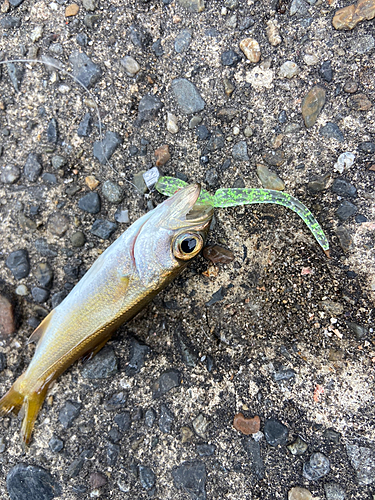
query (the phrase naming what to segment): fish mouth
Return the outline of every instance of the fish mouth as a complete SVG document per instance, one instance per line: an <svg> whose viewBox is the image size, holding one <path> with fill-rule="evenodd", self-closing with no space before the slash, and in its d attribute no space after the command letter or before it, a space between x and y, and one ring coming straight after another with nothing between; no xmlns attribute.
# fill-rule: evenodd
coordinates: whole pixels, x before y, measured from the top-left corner
<svg viewBox="0 0 375 500"><path fill-rule="evenodd" d="M208 204L197 203L201 190L201 185L198 183L184 187L179 190L174 196L164 202L170 210L169 218L168 216L170 222L169 227L174 229L186 227L193 227L197 230L205 230L210 223L213 215L213 206Z"/></svg>

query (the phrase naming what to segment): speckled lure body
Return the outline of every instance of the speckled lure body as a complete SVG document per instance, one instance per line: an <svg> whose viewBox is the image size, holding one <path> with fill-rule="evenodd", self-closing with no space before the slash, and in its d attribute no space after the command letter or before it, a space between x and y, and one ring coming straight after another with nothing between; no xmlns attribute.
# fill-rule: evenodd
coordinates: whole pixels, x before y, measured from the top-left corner
<svg viewBox="0 0 375 500"><path fill-rule="evenodd" d="M298 214L306 224L328 257L329 255L329 243L321 227L309 209L305 206L297 199L285 192L266 189L240 188L229 188L225 189L220 189L213 195L202 189L201 193L196 204L209 205L220 208L237 206L247 204L251 204L268 203L282 205L292 210ZM178 190L188 185L182 180L170 177L160 177L155 187L161 193L167 196L171 196Z"/></svg>
<svg viewBox="0 0 375 500"><path fill-rule="evenodd" d="M34 332L29 340L38 342L35 353L27 369L16 381L8 392L0 401L0 414L17 413L22 410L23 416L21 432L25 443L29 442L36 418L51 383L75 361L84 355L97 353L118 327L137 313L163 288L179 274L204 245L213 213L212 206L194 206L200 193L200 185L190 185L181 190L174 196L143 216L130 227L98 258L90 269L62 303L49 314Z"/></svg>

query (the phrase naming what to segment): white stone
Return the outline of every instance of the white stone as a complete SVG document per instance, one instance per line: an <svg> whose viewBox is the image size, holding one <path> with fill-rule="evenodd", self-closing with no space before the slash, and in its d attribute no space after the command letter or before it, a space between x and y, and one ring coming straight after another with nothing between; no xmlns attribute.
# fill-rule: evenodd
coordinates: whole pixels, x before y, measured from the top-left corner
<svg viewBox="0 0 375 500"><path fill-rule="evenodd" d="M299 73L299 69L297 65L297 64L292 61L285 61L287 62L283 63L279 70L279 77L282 78L287 78L289 79L293 77Z"/></svg>
<svg viewBox="0 0 375 500"><path fill-rule="evenodd" d="M305 54L303 58L304 61L306 65L311 66L312 66L316 65L319 61L319 60L318 56L315 55Z"/></svg>
<svg viewBox="0 0 375 500"><path fill-rule="evenodd" d="M169 112L167 112L167 119L166 126L169 133L176 134L179 130L179 128L177 122L177 117L173 114Z"/></svg>
<svg viewBox="0 0 375 500"><path fill-rule="evenodd" d="M273 87L274 71L270 69L265 70L259 67L254 67L252 70L246 73L246 82L251 84L255 88L267 88L269 89Z"/></svg>
<svg viewBox="0 0 375 500"><path fill-rule="evenodd" d="M132 77L138 73L140 69L140 65L138 63L133 57L129 56L126 56L121 60L121 64L124 66L126 74L131 77Z"/></svg>
<svg viewBox="0 0 375 500"><path fill-rule="evenodd" d="M334 170L340 173L341 174L343 173L345 169L349 168L353 165L355 158L355 153L351 152L344 152L338 157L337 161L334 166Z"/></svg>
<svg viewBox="0 0 375 500"><path fill-rule="evenodd" d="M30 37L32 42L34 43L38 41L39 41L42 36L43 32L43 26L39 25L34 28L34 29L31 33Z"/></svg>

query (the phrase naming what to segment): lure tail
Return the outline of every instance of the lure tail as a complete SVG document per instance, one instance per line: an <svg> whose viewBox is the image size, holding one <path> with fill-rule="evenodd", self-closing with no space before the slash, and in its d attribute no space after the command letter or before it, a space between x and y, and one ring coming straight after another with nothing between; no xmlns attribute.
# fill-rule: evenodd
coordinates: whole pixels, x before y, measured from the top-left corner
<svg viewBox="0 0 375 500"><path fill-rule="evenodd" d="M33 429L37 416L46 396L48 386L47 384L39 390L22 390L22 383L24 379L24 375L21 375L6 394L0 399L0 416L4 416L12 413L15 415L22 414L22 420L21 433L23 441L26 445L29 443Z"/></svg>

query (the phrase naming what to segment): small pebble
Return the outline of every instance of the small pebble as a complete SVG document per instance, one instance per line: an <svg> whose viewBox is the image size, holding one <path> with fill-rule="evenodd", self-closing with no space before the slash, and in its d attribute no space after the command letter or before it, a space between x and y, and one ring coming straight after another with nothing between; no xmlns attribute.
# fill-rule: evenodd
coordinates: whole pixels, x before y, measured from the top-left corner
<svg viewBox="0 0 375 500"><path fill-rule="evenodd" d="M102 193L104 197L105 198L111 203L116 204L120 203L123 197L123 193L121 187L116 183L110 180L106 180L102 186Z"/></svg>
<svg viewBox="0 0 375 500"><path fill-rule="evenodd" d="M86 239L84 233L80 231L77 231L72 234L70 239L71 241L72 246L76 248L82 247L85 243Z"/></svg>
<svg viewBox="0 0 375 500"><path fill-rule="evenodd" d="M55 118L52 118L49 123L47 129L47 139L49 143L56 144L58 139L58 129L57 122Z"/></svg>
<svg viewBox="0 0 375 500"><path fill-rule="evenodd" d="M51 475L47 469L37 466L20 463L12 467L8 473L6 479L6 483L7 491L11 500L50 500L61 495L62 495L62 488L59 482Z"/></svg>
<svg viewBox="0 0 375 500"><path fill-rule="evenodd" d="M156 481L156 477L154 473L150 467L146 467L146 466L141 465L138 467L140 483L145 490L151 490L154 486Z"/></svg>
<svg viewBox="0 0 375 500"><path fill-rule="evenodd" d="M284 445L287 443L288 437L288 428L283 424L277 420L273 419L270 419L265 422L264 431L265 436L267 443L271 445L271 446Z"/></svg>
<svg viewBox="0 0 375 500"><path fill-rule="evenodd" d="M68 5L65 10L65 17L77 16L75 15L77 15L79 11L79 7L77 4L73 3L73 4Z"/></svg>
<svg viewBox="0 0 375 500"><path fill-rule="evenodd" d="M241 58L237 53L232 50L224 51L221 55L221 61L224 67L225 66L232 66L234 67L240 62Z"/></svg>
<svg viewBox="0 0 375 500"><path fill-rule="evenodd" d="M310 90L304 98L302 104L302 114L305 124L306 128L311 128L315 123L325 103L326 99L326 93L324 89L319 86L315 86Z"/></svg>
<svg viewBox="0 0 375 500"><path fill-rule="evenodd" d="M313 496L307 489L299 487L295 487L288 491L288 500L314 500Z"/></svg>
<svg viewBox="0 0 375 500"><path fill-rule="evenodd" d="M357 92L359 86L357 82L354 80L350 78L345 82L345 83L343 88L344 92L348 93L353 94L356 92Z"/></svg>
<svg viewBox="0 0 375 500"><path fill-rule="evenodd" d="M325 81L329 83L330 82L331 82L333 77L333 73L331 65L331 61L328 60L323 62L320 68L320 74Z"/></svg>
<svg viewBox="0 0 375 500"><path fill-rule="evenodd" d="M280 149L276 149L278 150L272 150L263 152L262 155L263 160L267 163L272 166L281 166L285 161L285 153Z"/></svg>
<svg viewBox="0 0 375 500"><path fill-rule="evenodd" d="M6 369L7 367L7 359L5 354L1 352L0 353L0 373Z"/></svg>
<svg viewBox="0 0 375 500"><path fill-rule="evenodd" d="M1 168L0 181L5 184L13 184L20 178L21 174L19 167L12 165L8 165Z"/></svg>
<svg viewBox="0 0 375 500"><path fill-rule="evenodd" d="M48 443L49 447L50 448L52 452L56 453L62 450L64 445L64 442L59 438L55 436L52 436Z"/></svg>
<svg viewBox="0 0 375 500"><path fill-rule="evenodd" d="M16 294L20 296L25 296L29 294L28 289L26 285L18 285L15 291Z"/></svg>
<svg viewBox="0 0 375 500"><path fill-rule="evenodd" d="M353 94L347 99L347 103L349 107L355 111L368 111L372 108L372 104L371 102L366 95L362 94Z"/></svg>
<svg viewBox="0 0 375 500"><path fill-rule="evenodd" d="M179 129L177 119L177 117L173 114L169 112L167 112L166 129L167 127L168 132L174 134L178 133Z"/></svg>
<svg viewBox="0 0 375 500"><path fill-rule="evenodd" d="M336 211L336 215L341 221L345 221L348 219L358 211L358 208L352 203L347 200L344 200L339 206L337 210Z"/></svg>
<svg viewBox="0 0 375 500"><path fill-rule="evenodd" d="M51 163L54 170L58 170L63 168L63 167L67 165L67 160L66 158L59 155L54 155L52 158Z"/></svg>
<svg viewBox="0 0 375 500"><path fill-rule="evenodd" d="M285 185L283 181L278 177L276 173L271 171L267 166L261 164L257 164L257 174L260 180L263 187L269 189L281 191L285 189Z"/></svg>
<svg viewBox="0 0 375 500"><path fill-rule="evenodd" d="M326 497L326 500L345 500L346 496L345 491L342 486L336 483L332 482L328 483L324 483L324 489Z"/></svg>
<svg viewBox="0 0 375 500"><path fill-rule="evenodd" d="M275 20L271 19L267 21L267 25L266 32L269 43L274 47L275 47L282 43L282 39L279 32L279 26Z"/></svg>
<svg viewBox="0 0 375 500"><path fill-rule="evenodd" d="M92 472L90 475L89 480L90 486L92 489L96 489L101 487L105 485L107 482L107 476L99 472Z"/></svg>
<svg viewBox="0 0 375 500"><path fill-rule="evenodd" d="M105 165L109 160L112 156L116 150L123 142L121 137L115 132L107 131L103 139L95 142L93 148L93 154L95 158L97 158L101 165Z"/></svg>
<svg viewBox="0 0 375 500"><path fill-rule="evenodd" d="M375 452L373 446L361 446L358 444L348 442L345 446L347 455L348 456L352 466L356 472L356 478L360 486L370 485L374 483L375 473Z"/></svg>
<svg viewBox="0 0 375 500"><path fill-rule="evenodd" d="M67 429L72 426L75 419L79 416L82 405L78 402L74 402L69 400L64 403L63 407L59 410L59 420L63 427Z"/></svg>
<svg viewBox="0 0 375 500"><path fill-rule="evenodd" d="M331 188L332 192L333 192L339 196L345 196L356 197L357 195L357 191L355 187L355 186L345 179L341 178L337 178L333 183L332 187Z"/></svg>
<svg viewBox="0 0 375 500"><path fill-rule="evenodd" d="M328 459L323 453L317 452L312 454L308 462L305 463L303 467L303 476L307 479L311 481L315 481L323 477L329 473L330 469L330 464Z"/></svg>
<svg viewBox="0 0 375 500"><path fill-rule="evenodd" d="M85 178L85 182L87 186L88 186L90 190L92 190L96 189L99 185L100 183L94 176L90 175Z"/></svg>
<svg viewBox="0 0 375 500"><path fill-rule="evenodd" d="M93 191L86 194L78 200L78 207L82 210L89 213L94 214L99 213L101 209L101 201L99 196L98 193Z"/></svg>
<svg viewBox="0 0 375 500"><path fill-rule="evenodd" d="M182 78L172 80L172 91L179 107L182 113L187 115L200 112L205 108L205 103L200 94L197 88L193 83L188 80L183 78Z"/></svg>
<svg viewBox="0 0 375 500"><path fill-rule="evenodd" d="M5 262L5 265L10 269L13 274L14 278L18 280L27 277L30 271L30 264L29 257L28 253L26 249L20 249L10 253Z"/></svg>
<svg viewBox="0 0 375 500"><path fill-rule="evenodd" d="M188 494L191 500L206 500L206 468L203 462L197 461L187 461L178 466L174 467L172 470L172 474L174 485L177 489L181 489Z"/></svg>
<svg viewBox="0 0 375 500"><path fill-rule="evenodd" d="M180 386L182 378L181 373L177 370L173 369L169 369L161 374L157 381L153 384L152 388L153 394L153 398L155 399L159 398L168 392L175 387Z"/></svg>
<svg viewBox="0 0 375 500"><path fill-rule="evenodd" d="M293 454L291 455L301 455L305 453L308 448L308 444L299 436L297 436L296 440L287 446L288 450Z"/></svg>
<svg viewBox="0 0 375 500"><path fill-rule="evenodd" d="M89 89L94 86L96 82L101 78L102 72L100 66L96 64L83 52L77 50L72 53L69 58L69 61L72 66L72 72L73 76L79 80L85 87Z"/></svg>
<svg viewBox="0 0 375 500"><path fill-rule="evenodd" d="M261 55L260 47L258 42L254 39L250 38L246 38L241 41L239 45L242 51L250 62L255 63L259 62Z"/></svg>
<svg viewBox="0 0 375 500"><path fill-rule="evenodd" d="M126 372L128 376L133 376L137 373L139 373L144 365L147 356L150 352L150 347L140 342L132 337L130 345L130 354L128 362L126 368Z"/></svg>
<svg viewBox="0 0 375 500"><path fill-rule="evenodd" d="M158 425L159 423L159 429L164 433L170 433L172 428L172 424L175 418L173 414L165 404L161 404L160 411L160 415Z"/></svg>
<svg viewBox="0 0 375 500"><path fill-rule="evenodd" d="M53 272L48 262L41 262L36 265L34 270L34 274L39 283L42 287L49 287L52 281L53 276Z"/></svg>
<svg viewBox="0 0 375 500"><path fill-rule="evenodd" d="M265 467L264 462L262 458L261 450L259 440L254 439L256 435L253 435L253 437L244 438L242 442L248 458L246 465L254 475L257 480L262 480L265 475Z"/></svg>
<svg viewBox="0 0 375 500"><path fill-rule="evenodd" d="M241 161L248 161L249 159L246 141L241 141L239 142L233 146L232 151L232 155L233 159Z"/></svg>
<svg viewBox="0 0 375 500"><path fill-rule="evenodd" d="M141 69L139 64L138 63L133 57L129 56L125 56L121 61L121 63L123 66L128 77L134 77L140 70Z"/></svg>
<svg viewBox="0 0 375 500"><path fill-rule="evenodd" d="M26 178L32 182L35 182L39 176L42 170L42 166L40 162L40 159L38 155L34 153L30 153L27 158L26 162L24 166L24 174Z"/></svg>
<svg viewBox="0 0 375 500"><path fill-rule="evenodd" d="M156 166L159 167L164 165L168 162L171 157L168 144L166 144L156 149L154 153L156 158Z"/></svg>
<svg viewBox="0 0 375 500"><path fill-rule="evenodd" d="M16 328L16 319L14 313L14 306L12 298L6 294L0 294L0 338L5 338L11 335L15 332Z"/></svg>
<svg viewBox="0 0 375 500"><path fill-rule="evenodd" d="M129 215L129 210L126 210L119 208L115 211L114 217L116 221L116 222L121 223L126 223L126 224L130 222Z"/></svg>
<svg viewBox="0 0 375 500"><path fill-rule="evenodd" d="M295 62L291 61L285 61L287 62L283 63L279 70L279 77L282 78L286 78L290 79L297 75L300 71L299 68Z"/></svg>
<svg viewBox="0 0 375 500"><path fill-rule="evenodd" d="M319 130L319 134L324 137L329 138L333 138L340 142L344 142L344 136L342 132L338 126L334 123L330 122L327 122L326 125L322 126Z"/></svg>
<svg viewBox="0 0 375 500"><path fill-rule="evenodd" d="M246 435L254 434L260 431L260 419L258 415L253 418L245 418L241 412L235 415L233 422L233 427L237 430Z"/></svg>
<svg viewBox="0 0 375 500"><path fill-rule="evenodd" d="M197 435L203 439L205 439L208 429L210 423L204 415L200 413L193 421L192 424L194 430Z"/></svg>
<svg viewBox="0 0 375 500"><path fill-rule="evenodd" d="M182 53L186 51L189 47L192 39L192 31L189 29L184 29L177 35L175 40L174 47L176 52L178 53Z"/></svg>
<svg viewBox="0 0 375 500"><path fill-rule="evenodd" d="M77 130L77 135L80 137L87 137L91 134L92 128L92 122L93 122L91 114L89 112L84 115L84 117L80 123Z"/></svg>

